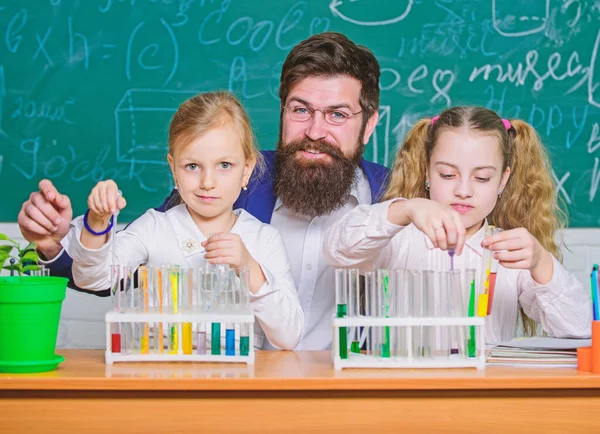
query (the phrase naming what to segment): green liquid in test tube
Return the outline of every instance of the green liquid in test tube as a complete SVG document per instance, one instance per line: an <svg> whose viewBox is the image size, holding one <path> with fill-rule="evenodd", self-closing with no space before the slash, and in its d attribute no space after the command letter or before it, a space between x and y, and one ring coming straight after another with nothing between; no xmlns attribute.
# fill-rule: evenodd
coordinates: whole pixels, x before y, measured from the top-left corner
<svg viewBox="0 0 600 434"><path fill-rule="evenodd" d="M220 355L221 351L221 347L220 343L221 339L220 323L211 323L211 355Z"/></svg>
<svg viewBox="0 0 600 434"><path fill-rule="evenodd" d="M348 269L348 310L347 315L353 318L356 318L360 316L360 297L359 274L359 269ZM350 332L351 339L350 350L353 353L360 354L360 327L351 327Z"/></svg>
<svg viewBox="0 0 600 434"><path fill-rule="evenodd" d="M385 270L378 270L379 278L379 282L382 286L383 294L382 306L383 310L383 315L385 318L389 318L389 302L390 298L389 285L389 276ZM381 345L381 357L386 358L390 358L390 327L385 325L384 332L383 341Z"/></svg>
<svg viewBox="0 0 600 434"><path fill-rule="evenodd" d="M348 345L347 338L348 334L347 327L340 327L339 330L340 352L340 358L344 359L348 359ZM337 317L342 318L346 316L347 312L347 304L337 304Z"/></svg>
<svg viewBox="0 0 600 434"><path fill-rule="evenodd" d="M242 336L240 339L240 355L243 356L248 356L249 354L249 336Z"/></svg>
<svg viewBox="0 0 600 434"><path fill-rule="evenodd" d="M337 313L336 311L337 318L344 318L347 314L347 300L348 296L347 285L348 281L347 276L347 270L343 269L335 269L335 285L336 297ZM348 359L348 331L347 327L339 327L339 357L342 359Z"/></svg>
<svg viewBox="0 0 600 434"><path fill-rule="evenodd" d="M468 357L476 357L476 351L475 330L475 326L469 326L468 353ZM475 317L475 300L476 296L475 285L475 280L473 279L470 285L470 295L468 309L468 317Z"/></svg>

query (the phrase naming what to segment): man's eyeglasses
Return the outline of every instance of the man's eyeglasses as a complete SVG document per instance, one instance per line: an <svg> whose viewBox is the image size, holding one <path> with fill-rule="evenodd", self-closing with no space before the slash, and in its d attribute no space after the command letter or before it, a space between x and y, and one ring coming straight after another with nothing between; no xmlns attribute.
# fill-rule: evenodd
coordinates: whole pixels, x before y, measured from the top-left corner
<svg viewBox="0 0 600 434"><path fill-rule="evenodd" d="M328 124L338 126L343 124L350 118L362 112L362 110L355 113L349 112L342 109L328 109L326 110L312 109L302 105L293 104L293 105L284 106L283 109L288 111L289 114L292 119L301 122L309 121L313 117L315 112L317 111L321 112L325 120Z"/></svg>

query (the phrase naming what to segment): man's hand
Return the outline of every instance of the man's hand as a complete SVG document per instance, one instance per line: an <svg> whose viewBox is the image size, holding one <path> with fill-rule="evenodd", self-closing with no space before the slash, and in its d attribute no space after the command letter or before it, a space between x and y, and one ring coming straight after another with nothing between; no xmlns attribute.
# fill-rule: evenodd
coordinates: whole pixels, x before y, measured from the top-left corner
<svg viewBox="0 0 600 434"><path fill-rule="evenodd" d="M23 205L18 216L18 225L23 236L27 241L36 243L39 252L46 259L53 259L62 249L60 241L67 235L72 217L72 209L70 199L65 195L61 195L49 180L42 180L39 184L39 192L32 193L29 198Z"/></svg>

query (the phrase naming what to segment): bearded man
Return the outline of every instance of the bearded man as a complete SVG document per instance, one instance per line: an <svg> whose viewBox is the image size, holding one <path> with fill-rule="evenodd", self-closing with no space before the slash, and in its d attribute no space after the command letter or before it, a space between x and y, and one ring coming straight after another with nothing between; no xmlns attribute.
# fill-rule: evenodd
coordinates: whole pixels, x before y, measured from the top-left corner
<svg viewBox="0 0 600 434"><path fill-rule="evenodd" d="M301 42L292 49L283 64L280 85L280 132L276 151L264 151L265 170L252 178L246 190L242 191L234 207L245 209L259 219L276 227L282 235L290 261L291 269L305 316L304 336L296 350L324 350L332 347L332 322L335 306L334 270L327 265L321 251L325 232L332 223L360 204L370 204L378 201L386 186L388 170L383 166L363 160L364 149L378 122L380 66L370 49L355 44L342 34L328 32L315 35ZM18 222L24 238L37 243L39 252L53 275L71 277L71 259L62 248L60 241L68 233L72 212L69 198L59 193L49 180L42 180L39 192L33 193L20 212ZM157 210L164 211L181 202L175 190ZM109 297L109 289L93 294Z"/></svg>

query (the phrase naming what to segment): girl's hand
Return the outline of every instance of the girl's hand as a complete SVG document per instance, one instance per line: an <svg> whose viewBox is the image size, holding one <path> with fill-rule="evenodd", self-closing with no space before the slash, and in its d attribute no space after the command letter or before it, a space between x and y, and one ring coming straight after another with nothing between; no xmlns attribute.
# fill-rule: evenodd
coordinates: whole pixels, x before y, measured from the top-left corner
<svg viewBox="0 0 600 434"><path fill-rule="evenodd" d="M121 210L126 206L126 202L124 198L119 196L119 191L116 183L111 180L99 182L92 190L88 198L88 206L90 211L88 217L88 223L95 231L97 226L100 230L105 228L110 218L117 210Z"/></svg>
<svg viewBox="0 0 600 434"><path fill-rule="evenodd" d="M435 247L443 250L454 249L459 256L461 254L466 240L466 231L458 213L450 208L428 199L417 198L415 199L395 201L390 207L388 213L388 220L393 223L404 226L412 222L417 228L427 235Z"/></svg>
<svg viewBox="0 0 600 434"><path fill-rule="evenodd" d="M212 264L227 264L236 269L246 266L251 266L254 261L253 257L249 253L239 235L231 233L218 233L211 236L201 244L206 250L205 259Z"/></svg>
<svg viewBox="0 0 600 434"><path fill-rule="evenodd" d="M551 280L553 272L553 263L552 256L526 228L517 228L511 230L503 231L494 235L484 238L481 245L493 252L494 258L498 260L499 264L506 268L517 269L524 269L529 270L536 281L541 284L546 284Z"/></svg>
<svg viewBox="0 0 600 434"><path fill-rule="evenodd" d="M266 278L259 264L249 253L239 235L231 233L218 233L211 236L201 244L206 250L204 257L210 264L228 264L233 268L237 270L241 267L250 267L250 292L255 293L265 284Z"/></svg>

